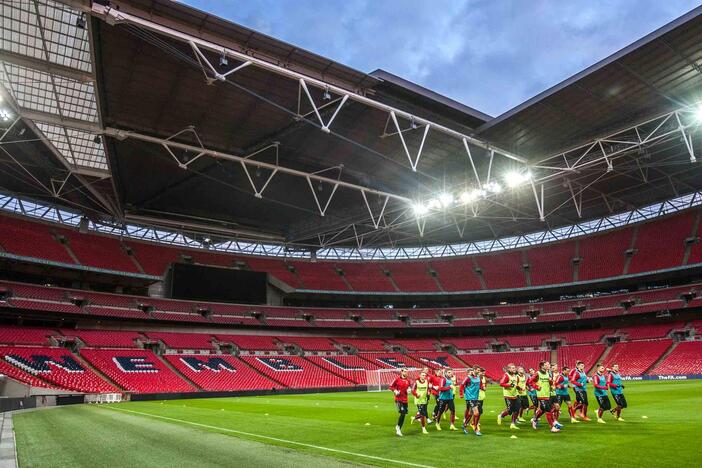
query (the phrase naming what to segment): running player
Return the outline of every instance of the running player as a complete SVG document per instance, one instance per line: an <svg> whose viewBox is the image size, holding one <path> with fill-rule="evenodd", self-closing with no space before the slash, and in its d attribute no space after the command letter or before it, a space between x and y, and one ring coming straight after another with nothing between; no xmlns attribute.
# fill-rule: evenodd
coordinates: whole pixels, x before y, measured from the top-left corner
<svg viewBox="0 0 702 468"><path fill-rule="evenodd" d="M561 411L561 407L556 393L556 380L558 379L559 375L558 367L557 363L551 363L550 370L549 372L551 376L552 380L550 399L553 410L554 417L556 422L558 422L560 415Z"/></svg>
<svg viewBox="0 0 702 468"><path fill-rule="evenodd" d="M576 361L576 368L571 371L570 378L570 382L573 387L575 393L576 403L575 407L576 413L576 418L580 416L583 421L590 421L587 415L588 405L587 385L588 379L585 369L585 364L581 361Z"/></svg>
<svg viewBox="0 0 702 468"><path fill-rule="evenodd" d="M597 423L606 424L602 417L604 412L611 410L611 404L607 392L609 388L607 378L605 374L605 367L601 363L597 365L597 371L592 380L595 391L595 396L598 402L599 407L597 411Z"/></svg>
<svg viewBox="0 0 702 468"><path fill-rule="evenodd" d="M569 367L563 365L561 373L558 376L555 382L556 388L556 395L558 399L558 403L562 406L565 404L567 406L571 423L580 423L575 417L575 411L572 405L570 396L568 391L569 385Z"/></svg>
<svg viewBox="0 0 702 468"><path fill-rule="evenodd" d="M533 387L532 382L535 378L536 372L534 368L529 368L529 375L527 379L527 393L531 401L531 404L528 409L534 411L538 408L537 390Z"/></svg>
<svg viewBox="0 0 702 468"><path fill-rule="evenodd" d="M429 399L429 384L427 378L427 371L422 371L417 379L412 386L412 393L414 397L414 401L417 408L417 412L421 425L423 434L428 434L426 427L428 415L427 411L427 407ZM416 415L414 419L417 419Z"/></svg>
<svg viewBox="0 0 702 468"><path fill-rule="evenodd" d="M617 421L625 421L621 416L621 411L628 407L626 399L623 393L624 385L622 381L618 364L613 364L611 370L608 375L608 384L613 398L617 406L611 411L614 414Z"/></svg>
<svg viewBox="0 0 702 468"><path fill-rule="evenodd" d="M393 392L396 405L399 415L396 427L396 435L402 437L401 429L406 415L408 411L408 390L410 387L410 382L408 378L408 372L404 367L400 372L400 376L396 378L388 389Z"/></svg>
<svg viewBox="0 0 702 468"><path fill-rule="evenodd" d="M439 401L438 397L439 393L438 388L440 385L443 378L443 369L437 367L434 371L434 375L430 375L428 379L430 384L431 392L430 392L434 397L435 405L432 413L432 417L435 421L439 408ZM428 423L431 423L431 417L428 421Z"/></svg>
<svg viewBox="0 0 702 468"><path fill-rule="evenodd" d="M479 366L478 374L480 378L480 388L478 396L479 414L482 415L483 411L483 407L486 394L485 390L487 385L487 379L485 369ZM479 417L477 422L473 421L475 427L476 427L477 431L481 431L479 422L480 418Z"/></svg>
<svg viewBox="0 0 702 468"><path fill-rule="evenodd" d="M425 380L427 381L428 387L428 388L432 387L429 381L430 379L430 375L429 368L427 367L423 367L420 373L424 373L425 375ZM411 424L415 421L420 420L422 416L419 411L419 408L417 408L417 412L410 422ZM429 393L427 396L427 401L429 398ZM428 401L427 402L427 406L428 405Z"/></svg>
<svg viewBox="0 0 702 468"><path fill-rule="evenodd" d="M466 402L466 409L464 414L463 429L464 433L468 435L467 428L470 425L477 437L482 435L479 429L479 422L482 411L482 406L479 400L480 391L482 386L482 380L480 375L479 366L474 366L474 368L469 370L467 376L462 383L459 390L460 396L465 398Z"/></svg>
<svg viewBox="0 0 702 468"><path fill-rule="evenodd" d="M520 407L517 420L518 422L523 423L527 421L523 417L524 413L528 410L529 406L529 401L527 385L528 376L525 374L525 370L523 366L519 366L517 369L518 380L518 386L520 389L518 393L520 403Z"/></svg>
<svg viewBox="0 0 702 468"><path fill-rule="evenodd" d="M555 433L560 431L560 424L556 422L553 415L550 397L552 380L550 373L550 363L547 361L541 361L539 364L539 369L535 376L531 378L531 384L537 391L538 406L531 421L533 429L537 429L538 425L538 421L541 416L545 414L550 427L550 431Z"/></svg>
<svg viewBox="0 0 702 468"><path fill-rule="evenodd" d="M517 370L515 364L509 363L506 371L499 384L503 389L503 395L506 406L505 410L497 416L497 424L501 426L503 418L510 414L511 420L510 429L519 429L516 423L520 408L519 391L519 378L517 374Z"/></svg>
<svg viewBox="0 0 702 468"><path fill-rule="evenodd" d="M437 430L441 431L440 422L441 416L448 410L450 413L450 430L458 430L455 426L455 406L454 399L455 395L454 390L454 384L455 378L452 370L447 368L444 372L444 376L441 380L441 384L438 388L439 394L439 408L435 420Z"/></svg>

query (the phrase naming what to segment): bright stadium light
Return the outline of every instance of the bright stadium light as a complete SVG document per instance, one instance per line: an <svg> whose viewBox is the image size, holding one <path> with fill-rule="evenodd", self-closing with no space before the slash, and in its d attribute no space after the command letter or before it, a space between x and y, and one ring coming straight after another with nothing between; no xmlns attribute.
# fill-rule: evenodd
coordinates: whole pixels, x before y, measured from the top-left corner
<svg viewBox="0 0 702 468"><path fill-rule="evenodd" d="M446 208L450 206L454 201L454 197L451 194L447 193L443 193L438 196L438 200L442 208Z"/></svg>
<svg viewBox="0 0 702 468"><path fill-rule="evenodd" d="M518 171L511 171L505 174L504 180L508 187L513 188L523 184L531 179L532 175L530 171L526 171L522 172Z"/></svg>
<svg viewBox="0 0 702 468"><path fill-rule="evenodd" d="M415 215L419 217L424 215L428 213L429 211L429 207L421 202L417 202L412 205L412 208Z"/></svg>
<svg viewBox="0 0 702 468"><path fill-rule="evenodd" d="M497 194L501 192L502 188L500 184L494 181L492 181L484 185L486 191L490 193Z"/></svg>
<svg viewBox="0 0 702 468"><path fill-rule="evenodd" d="M695 117L697 121L702 122L702 105L701 105L697 107L695 111Z"/></svg>
<svg viewBox="0 0 702 468"><path fill-rule="evenodd" d="M435 198L436 199L430 199L427 203L427 207L430 209L438 209L441 207L441 203L440 200Z"/></svg>
<svg viewBox="0 0 702 468"><path fill-rule="evenodd" d="M3 121L8 121L11 119L11 115L8 109L0 108L0 120Z"/></svg>

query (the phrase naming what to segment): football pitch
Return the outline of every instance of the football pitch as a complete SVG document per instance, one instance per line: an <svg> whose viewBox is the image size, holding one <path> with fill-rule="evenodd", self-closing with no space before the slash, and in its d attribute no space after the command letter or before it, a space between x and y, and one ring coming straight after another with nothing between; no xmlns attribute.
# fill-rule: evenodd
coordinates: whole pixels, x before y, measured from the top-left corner
<svg viewBox="0 0 702 468"><path fill-rule="evenodd" d="M418 424L410 425L408 416L401 439L393 434L397 416L390 392L366 392L135 402L107 405L78 405L21 413L14 416L18 460L21 467L78 466L82 467L207 466L322 466L327 467L357 465L390 466L505 466L525 468L565 463L580 466L700 466L699 435L702 431L702 381L654 382L627 382L626 393L630 408L623 413L626 422L616 422L608 412L605 416L606 424L589 423L571 424L565 416L560 417L565 428L558 434L548 433L544 423L537 431L525 424L517 431L511 431L508 425L497 426L496 415L504 406L500 390L496 385L489 386L481 425L484 437L448 431L448 422L443 423L441 433L430 425L428 435L421 435ZM461 418L465 404L457 398L456 402ZM593 415L596 405L591 404L589 413Z"/></svg>

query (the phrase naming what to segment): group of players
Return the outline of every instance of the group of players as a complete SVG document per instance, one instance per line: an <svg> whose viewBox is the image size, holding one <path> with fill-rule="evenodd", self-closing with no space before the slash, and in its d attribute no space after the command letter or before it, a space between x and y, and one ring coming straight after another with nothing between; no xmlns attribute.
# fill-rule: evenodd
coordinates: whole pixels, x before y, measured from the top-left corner
<svg viewBox="0 0 702 468"><path fill-rule="evenodd" d="M620 413L628 406L623 391L624 387L618 365L614 363L610 369L601 364L596 364L596 373L588 379L583 361L578 361L572 370L565 366L559 371L557 364L541 361L537 369L530 368L527 375L524 367L511 363L506 366L504 374L498 383L502 388L506 407L497 417L497 424L502 426L503 418L510 417L510 429L519 430L519 424L528 422L523 416L533 411L530 423L537 430L541 416L545 416L551 432L560 432L562 425L559 421L563 405L567 408L571 424L589 420L587 387L589 383L593 384L595 397L598 403L597 422L605 425L603 417L605 411L610 411L617 421L624 421ZM427 367L422 369L417 379L411 382L407 369L403 369L388 389L393 392L399 416L396 427L396 434L402 437L402 429L408 409L409 394L413 396L417 411L410 423L419 422L423 434L428 434L427 425L434 423L438 431L442 430L441 419L448 416L450 423L449 430L458 430L455 425L456 412L454 399L457 394L466 401L463 423L463 433L468 434L470 429L477 437L482 435L480 423L488 380L484 368L477 365L469 369L464 380L459 384L453 370L448 368L436 368L433 375ZM432 395L436 401L431 417L427 411ZM612 394L616 405L613 409L608 393ZM569 389L574 390L575 402L571 400Z"/></svg>

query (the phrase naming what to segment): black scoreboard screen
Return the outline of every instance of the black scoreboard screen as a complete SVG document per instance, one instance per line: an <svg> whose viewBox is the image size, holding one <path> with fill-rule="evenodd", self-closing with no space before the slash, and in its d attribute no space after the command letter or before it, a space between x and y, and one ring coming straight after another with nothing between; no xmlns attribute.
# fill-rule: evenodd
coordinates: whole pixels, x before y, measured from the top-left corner
<svg viewBox="0 0 702 468"><path fill-rule="evenodd" d="M181 263L172 263L168 269L165 279L165 291L167 296L176 299L203 301L260 304L266 304L267 296L268 273L218 267Z"/></svg>

